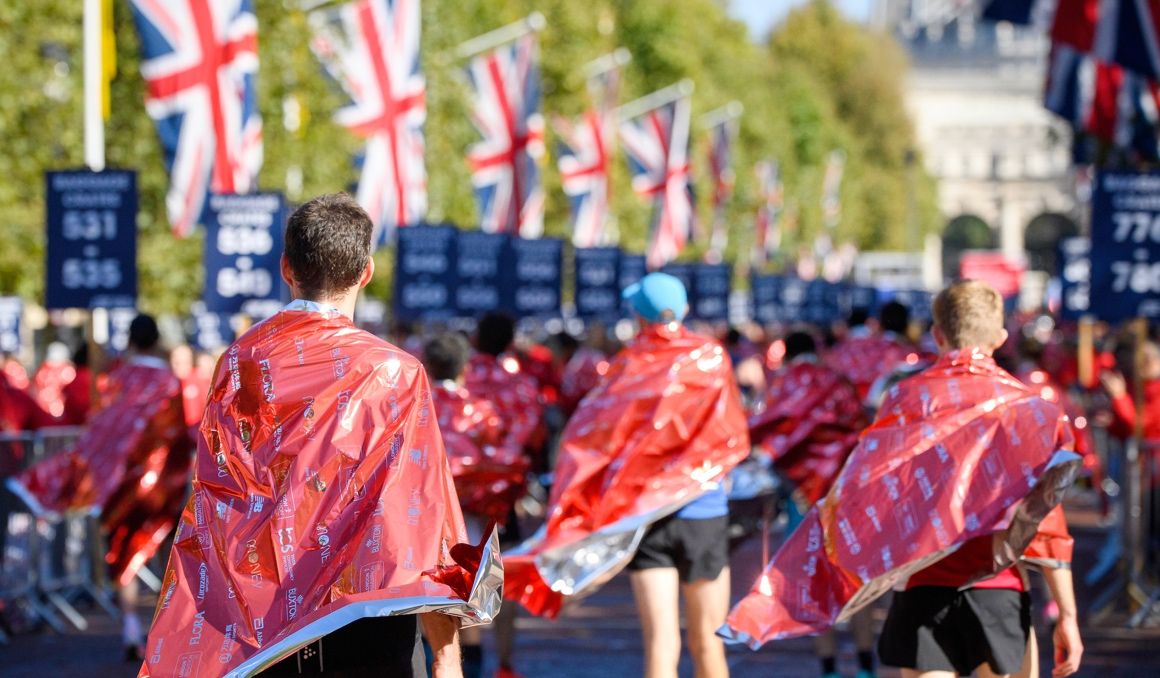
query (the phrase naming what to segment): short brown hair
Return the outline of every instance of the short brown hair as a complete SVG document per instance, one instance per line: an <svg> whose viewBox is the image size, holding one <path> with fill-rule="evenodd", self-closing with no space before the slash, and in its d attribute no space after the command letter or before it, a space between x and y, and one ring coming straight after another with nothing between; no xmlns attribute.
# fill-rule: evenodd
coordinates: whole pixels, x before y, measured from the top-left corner
<svg viewBox="0 0 1160 678"><path fill-rule="evenodd" d="M308 299L315 300L345 291L357 284L372 253L372 236L373 226L368 215L350 195L343 193L335 193L316 197L295 210L288 221L285 233L285 253L300 293Z"/></svg>
<svg viewBox="0 0 1160 678"><path fill-rule="evenodd" d="M940 292L934 300L932 311L934 323L941 331L948 346L953 349L984 347L991 348L1001 337L1004 326L1003 301L1001 295L988 283L977 280L964 280L953 283Z"/></svg>

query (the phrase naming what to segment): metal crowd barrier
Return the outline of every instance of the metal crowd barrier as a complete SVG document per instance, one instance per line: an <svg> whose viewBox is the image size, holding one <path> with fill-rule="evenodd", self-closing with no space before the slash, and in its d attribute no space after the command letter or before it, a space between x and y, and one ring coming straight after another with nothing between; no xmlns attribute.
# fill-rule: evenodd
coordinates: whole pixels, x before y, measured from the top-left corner
<svg viewBox="0 0 1160 678"><path fill-rule="evenodd" d="M85 597L116 619L120 613L110 596L104 574L104 544L97 516L87 513L68 514L57 519L37 518L17 496L5 489L0 494L0 601L6 609L19 610L32 622L41 622L59 634L68 631L61 617L78 630L85 630L89 623L74 605ZM0 434L0 476L14 475L32 464L70 449L84 429L77 427L52 427L34 433Z"/></svg>

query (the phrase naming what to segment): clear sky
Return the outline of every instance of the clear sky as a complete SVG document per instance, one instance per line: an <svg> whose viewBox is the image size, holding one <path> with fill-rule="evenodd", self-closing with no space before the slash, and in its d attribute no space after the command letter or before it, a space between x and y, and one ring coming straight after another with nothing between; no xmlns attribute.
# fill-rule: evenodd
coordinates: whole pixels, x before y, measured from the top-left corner
<svg viewBox="0 0 1160 678"><path fill-rule="evenodd" d="M730 0L730 13L748 24L752 37L763 38L770 28L782 19L786 13L794 7L804 3L809 0ZM863 21L868 19L872 8L873 0L835 0L835 4L853 18Z"/></svg>

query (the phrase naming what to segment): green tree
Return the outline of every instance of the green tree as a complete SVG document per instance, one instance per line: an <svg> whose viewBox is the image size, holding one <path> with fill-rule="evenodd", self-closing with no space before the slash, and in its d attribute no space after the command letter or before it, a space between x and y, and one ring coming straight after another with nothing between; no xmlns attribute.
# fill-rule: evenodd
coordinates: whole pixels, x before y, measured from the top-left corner
<svg viewBox="0 0 1160 678"><path fill-rule="evenodd" d="M920 169L912 173L906 159L915 142L901 99L906 60L893 41L845 20L824 0L794 11L765 44L752 43L743 24L727 16L718 0L443 0L423 1L423 67L428 86L427 157L430 219L474 228L477 218L464 151L478 136L469 122L464 63L453 54L457 44L539 10L548 21L540 36L545 114L578 115L589 105L580 65L621 45L633 52L621 96L626 101L687 77L696 83L690 155L701 223L710 224L707 135L697 120L702 114L736 99L746 106L734 159L736 193L727 213L731 237L727 257L745 260L752 241L753 212L758 200L752 169L760 158L778 159L794 219L787 219L786 250L810 243L821 227L821 183L827 153L838 148L848 153L838 234L865 249L904 247L910 190L923 228L935 223L933 183ZM0 183L0 211L7 247L0 249L0 292L39 300L43 289L43 170L81 166L81 4L70 0L0 0L0 50L9 60L0 77L0 132L6 179ZM306 15L291 0L255 0L260 29L259 104L264 122L265 161L259 183L262 189L286 191L291 202L353 186L358 177L351 157L362 143L331 121L343 98L324 75L309 48L310 30ZM118 74L111 86L112 115L107 122L108 165L138 169L141 193L139 265L142 308L155 312L185 312L202 290L201 235L182 240L171 235L163 207L167 181L158 139L144 109L138 44L127 0L115 0ZM613 164L612 204L623 246L641 252L646 245L650 208L633 194L623 160ZM560 237L568 234L568 203L560 188L550 127L545 165L546 233ZM377 254L378 272L370 293L386 297L391 283L391 251ZM697 243L685 257L698 258L703 248Z"/></svg>

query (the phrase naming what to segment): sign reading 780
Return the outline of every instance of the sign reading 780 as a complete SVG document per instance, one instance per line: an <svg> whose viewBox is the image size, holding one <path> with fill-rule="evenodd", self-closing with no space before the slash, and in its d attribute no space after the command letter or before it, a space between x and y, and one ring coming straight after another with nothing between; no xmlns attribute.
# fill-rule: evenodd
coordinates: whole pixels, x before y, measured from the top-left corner
<svg viewBox="0 0 1160 678"><path fill-rule="evenodd" d="M1102 320L1117 321L1135 317L1160 318L1160 173L1108 172L1098 176L1092 204L1091 271L1091 312Z"/></svg>

